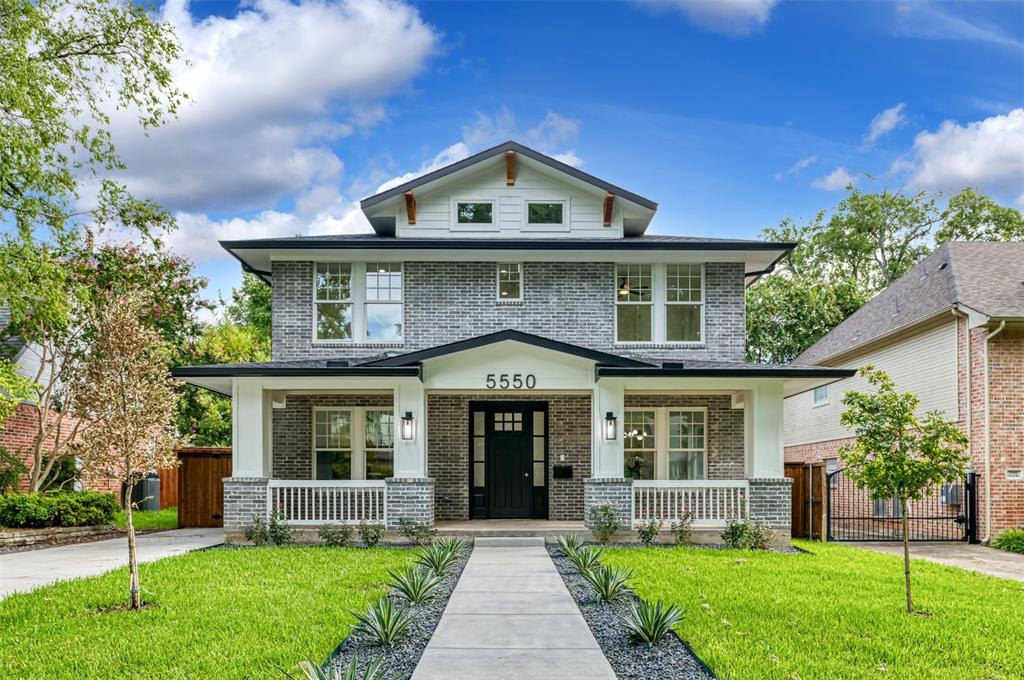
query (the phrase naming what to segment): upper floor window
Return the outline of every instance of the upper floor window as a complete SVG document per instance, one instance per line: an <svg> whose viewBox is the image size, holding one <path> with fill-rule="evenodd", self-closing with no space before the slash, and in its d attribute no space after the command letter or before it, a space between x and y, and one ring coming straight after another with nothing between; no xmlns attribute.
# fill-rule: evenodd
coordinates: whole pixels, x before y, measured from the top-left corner
<svg viewBox="0 0 1024 680"><path fill-rule="evenodd" d="M656 342L698 344L703 342L704 308L704 283L703 266L699 264L630 264L616 266L616 341L624 343L635 342Z"/></svg>
<svg viewBox="0 0 1024 680"><path fill-rule="evenodd" d="M365 342L400 342L403 336L402 263L316 263L314 267L314 302L315 310L314 329L316 341Z"/></svg>
<svg viewBox="0 0 1024 680"><path fill-rule="evenodd" d="M497 266L497 295L499 301L518 301L523 299L522 288L522 265L517 263L499 263Z"/></svg>
<svg viewBox="0 0 1024 680"><path fill-rule="evenodd" d="M487 201L457 201L456 206L457 224L492 224L494 206L493 202Z"/></svg>
<svg viewBox="0 0 1024 680"><path fill-rule="evenodd" d="M564 212L564 203L560 201L552 202L527 202L527 223L538 225L560 225L564 223L563 210Z"/></svg>
<svg viewBox="0 0 1024 680"><path fill-rule="evenodd" d="M825 385L814 388L813 393L813 406L819 406L825 405L830 402L829 389L829 385Z"/></svg>

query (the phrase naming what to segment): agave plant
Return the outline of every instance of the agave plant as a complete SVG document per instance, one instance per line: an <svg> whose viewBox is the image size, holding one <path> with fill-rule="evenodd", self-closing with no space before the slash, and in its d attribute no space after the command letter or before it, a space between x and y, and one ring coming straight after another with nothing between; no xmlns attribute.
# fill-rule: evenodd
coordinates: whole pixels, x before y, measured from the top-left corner
<svg viewBox="0 0 1024 680"><path fill-rule="evenodd" d="M444 537L436 540L433 544L440 548L456 555L457 556L461 556L469 546L468 541L460 538L448 537Z"/></svg>
<svg viewBox="0 0 1024 680"><path fill-rule="evenodd" d="M393 580L392 585L400 594L413 604L420 604L433 599L434 593L443 582L443 578L429 570L410 566L400 572L388 572Z"/></svg>
<svg viewBox="0 0 1024 680"><path fill-rule="evenodd" d="M601 549L594 547L583 547L568 556L580 574L583 574L600 565Z"/></svg>
<svg viewBox="0 0 1024 680"><path fill-rule="evenodd" d="M382 669L383 657L379 658L373 662L360 673L358 669L358 656L353 656L347 668L343 670L333 667L326 671L319 665L307 660L299 661L298 666L305 680L395 680L399 676L388 676Z"/></svg>
<svg viewBox="0 0 1024 680"><path fill-rule="evenodd" d="M589 570L580 573L588 582L595 591L598 597L602 602L609 603L617 601L628 593L632 592L631 581L635 578L635 574L630 570L624 567L614 567L599 564Z"/></svg>
<svg viewBox="0 0 1024 680"><path fill-rule="evenodd" d="M429 569L436 575L441 576L459 560L460 556L460 552L455 552L450 548L446 548L439 544L435 544L424 547L420 550L418 558L418 564Z"/></svg>
<svg viewBox="0 0 1024 680"><path fill-rule="evenodd" d="M571 557L571 555L575 553L583 547L584 543L584 539L577 535L565 535L556 538L556 544L561 553L567 557Z"/></svg>
<svg viewBox="0 0 1024 680"><path fill-rule="evenodd" d="M364 636L373 643L385 646L392 646L406 632L413 622L413 617L406 606L397 606L391 597L383 597L369 607L365 613L349 610L359 621L358 627Z"/></svg>
<svg viewBox="0 0 1024 680"><path fill-rule="evenodd" d="M638 602L633 602L623 614L622 622L632 639L645 643L652 647L660 641L672 628L676 624L682 620L685 611L673 604L667 606L660 600L653 604L643 599Z"/></svg>

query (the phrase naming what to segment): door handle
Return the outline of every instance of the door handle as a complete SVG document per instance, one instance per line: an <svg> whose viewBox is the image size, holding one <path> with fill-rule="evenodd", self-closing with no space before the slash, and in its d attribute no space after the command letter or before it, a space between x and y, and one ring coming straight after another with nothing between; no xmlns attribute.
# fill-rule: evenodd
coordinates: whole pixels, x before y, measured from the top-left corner
<svg viewBox="0 0 1024 680"><path fill-rule="evenodd" d="M525 477L529 477L530 475L531 474L527 472L522 475Z"/></svg>

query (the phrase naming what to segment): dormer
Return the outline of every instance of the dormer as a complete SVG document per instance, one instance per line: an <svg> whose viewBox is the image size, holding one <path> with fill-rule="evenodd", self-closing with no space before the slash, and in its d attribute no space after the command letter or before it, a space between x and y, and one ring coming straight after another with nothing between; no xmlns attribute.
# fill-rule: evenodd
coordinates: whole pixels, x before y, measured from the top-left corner
<svg viewBox="0 0 1024 680"><path fill-rule="evenodd" d="M360 207L378 235L403 238L514 239L541 238L576 238L593 239L643 235L657 210L657 203L593 176L513 141L509 141L365 199Z"/></svg>

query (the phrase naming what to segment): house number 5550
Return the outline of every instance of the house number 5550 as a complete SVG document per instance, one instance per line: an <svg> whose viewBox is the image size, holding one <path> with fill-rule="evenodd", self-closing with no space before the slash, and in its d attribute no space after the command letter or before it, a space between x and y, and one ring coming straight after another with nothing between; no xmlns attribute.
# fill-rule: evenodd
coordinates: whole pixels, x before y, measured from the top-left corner
<svg viewBox="0 0 1024 680"><path fill-rule="evenodd" d="M489 389L534 389L536 384L536 377L532 374L488 374L486 377L486 387Z"/></svg>

